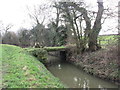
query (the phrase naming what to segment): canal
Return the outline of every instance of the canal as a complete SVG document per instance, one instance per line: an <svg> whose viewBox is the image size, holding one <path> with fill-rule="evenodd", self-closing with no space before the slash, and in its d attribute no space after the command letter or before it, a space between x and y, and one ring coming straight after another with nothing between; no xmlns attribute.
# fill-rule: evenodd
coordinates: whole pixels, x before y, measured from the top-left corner
<svg viewBox="0 0 120 90"><path fill-rule="evenodd" d="M83 71L79 69L73 65L69 63L65 62L61 63L58 63L54 65L48 66L47 69L56 77L60 79L62 83L66 85L67 87L72 88L118 88L118 86L110 82L100 79L88 74Z"/></svg>

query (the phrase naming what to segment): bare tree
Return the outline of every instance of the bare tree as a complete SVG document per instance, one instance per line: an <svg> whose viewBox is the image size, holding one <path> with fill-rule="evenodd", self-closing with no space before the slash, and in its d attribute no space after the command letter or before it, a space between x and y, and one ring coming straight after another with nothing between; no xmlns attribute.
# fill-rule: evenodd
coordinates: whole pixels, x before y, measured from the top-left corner
<svg viewBox="0 0 120 90"><path fill-rule="evenodd" d="M43 24L45 20L45 17L47 16L45 16L47 8L48 8L47 5L43 4L45 5L34 6L34 7L30 9L30 7L27 7L28 11L28 14L31 20L32 19L35 23L36 24Z"/></svg>
<svg viewBox="0 0 120 90"><path fill-rule="evenodd" d="M90 29L91 22L89 25L89 21L90 22L88 17L87 14L86 9L82 8L84 7L79 7L82 6L82 2L77 3L71 2L61 2L59 3L60 5L59 9L61 9L62 15L62 16L64 19L65 23L68 29L69 28L68 32L69 31L73 31L75 39L75 41L77 48L77 52L82 51L82 50L84 47L82 40L82 37L79 36L82 36L81 29L82 31L81 27L78 26L82 26L78 23L80 19L80 24L82 20L81 18L83 16L86 20L87 25L86 23L87 31L89 27Z"/></svg>
<svg viewBox="0 0 120 90"><path fill-rule="evenodd" d="M101 21L104 9L103 2L102 0L98 0L98 10L96 18L93 26L89 33L89 37L88 35L89 40L88 45L89 45L89 49L92 51L94 51L100 48L100 47L97 42L97 40L99 33L101 29Z"/></svg>
<svg viewBox="0 0 120 90"><path fill-rule="evenodd" d="M89 42L88 40L89 49L92 51L94 51L100 48L98 44L97 43L97 38L101 29L101 21L104 9L102 0L99 1L99 0L98 1L98 10L97 14L93 27L91 27L91 20L88 14L88 12L85 7L81 6L79 3L71 2L61 2L62 5L61 8L63 5L64 9L64 10L70 23L70 25L73 30L76 42L77 47L80 48L82 47L80 46L84 46L84 44L82 45L83 44L78 42L82 42L80 39L80 34L78 33L80 33L78 29L77 21L76 21L78 17L82 17L83 17L84 20L86 24L85 32L83 33L85 33L84 36L87 37L88 37ZM76 16L78 15L74 13L77 12L81 13L80 14L79 16ZM73 11L73 13L70 12Z"/></svg>
<svg viewBox="0 0 120 90"><path fill-rule="evenodd" d="M2 35L8 32L13 26L14 25L10 24L4 25L2 21L0 21L0 29L1 35Z"/></svg>

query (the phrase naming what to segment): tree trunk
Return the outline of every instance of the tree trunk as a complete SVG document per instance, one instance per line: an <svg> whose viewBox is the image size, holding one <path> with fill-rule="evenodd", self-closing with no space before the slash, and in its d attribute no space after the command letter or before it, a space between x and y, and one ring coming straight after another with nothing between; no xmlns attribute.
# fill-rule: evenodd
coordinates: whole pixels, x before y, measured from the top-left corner
<svg viewBox="0 0 120 90"><path fill-rule="evenodd" d="M89 33L89 37L88 35L89 41L88 42L89 50L91 51L95 51L101 48L99 44L97 43L97 39L100 31L101 29L101 21L103 13L104 7L103 6L103 2L98 2L98 11L96 19L94 23L94 25L90 32Z"/></svg>
<svg viewBox="0 0 120 90"><path fill-rule="evenodd" d="M94 32L90 34L89 37L89 42L88 43L90 52L91 51L95 51L101 48L98 44L97 42L98 34L95 32ZM93 31L95 31L94 29Z"/></svg>

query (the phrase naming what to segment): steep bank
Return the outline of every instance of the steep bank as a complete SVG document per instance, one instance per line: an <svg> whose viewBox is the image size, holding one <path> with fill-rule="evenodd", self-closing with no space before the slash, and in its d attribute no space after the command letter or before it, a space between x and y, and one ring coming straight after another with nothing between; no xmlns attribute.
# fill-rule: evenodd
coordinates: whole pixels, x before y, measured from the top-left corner
<svg viewBox="0 0 120 90"><path fill-rule="evenodd" d="M75 54L69 55L69 57L68 61L77 66L80 67L86 72L90 74L94 75L103 79L106 79L111 81L117 84L117 85L119 84L120 86L120 73L118 69L118 47L116 46L111 46L107 47L107 49L102 49L98 51L94 52L87 52L81 55L73 55Z"/></svg>
<svg viewBox="0 0 120 90"><path fill-rule="evenodd" d="M10 45L0 45L0 51L2 51L2 58L0 58L0 59L2 63L2 88L62 88L65 86L56 78L46 69L42 63L37 60L37 59L26 52L21 48L16 46Z"/></svg>

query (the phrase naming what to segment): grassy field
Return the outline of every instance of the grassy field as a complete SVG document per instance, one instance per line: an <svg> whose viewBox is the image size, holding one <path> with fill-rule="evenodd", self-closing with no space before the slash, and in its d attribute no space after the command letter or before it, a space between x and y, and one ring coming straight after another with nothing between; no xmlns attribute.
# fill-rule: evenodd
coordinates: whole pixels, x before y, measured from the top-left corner
<svg viewBox="0 0 120 90"><path fill-rule="evenodd" d="M21 48L16 46L10 45L0 45L0 51L2 51L2 58L0 58L0 59L2 62L2 87L7 88L63 88L64 86L61 82L50 73L41 62L40 62L34 57L30 55Z"/></svg>
<svg viewBox="0 0 120 90"><path fill-rule="evenodd" d="M112 44L117 44L118 42L118 37L120 37L120 36L116 35L100 35L98 38L98 43L100 43L100 45L104 47L104 46Z"/></svg>

